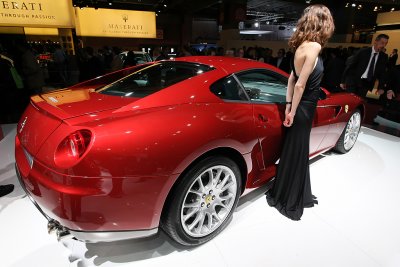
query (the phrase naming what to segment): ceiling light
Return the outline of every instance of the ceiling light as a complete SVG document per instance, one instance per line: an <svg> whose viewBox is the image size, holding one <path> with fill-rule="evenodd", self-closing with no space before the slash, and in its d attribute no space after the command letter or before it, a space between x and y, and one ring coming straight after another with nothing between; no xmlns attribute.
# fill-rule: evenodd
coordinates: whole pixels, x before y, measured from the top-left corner
<svg viewBox="0 0 400 267"><path fill-rule="evenodd" d="M345 8L349 7L349 3L346 3L345 7L347 7Z"/></svg>
<svg viewBox="0 0 400 267"><path fill-rule="evenodd" d="M392 9L391 7L391 12L395 11L395 10L394 6Z"/></svg>
<svg viewBox="0 0 400 267"><path fill-rule="evenodd" d="M259 27L259 23L257 22L255 22L254 25L255 27Z"/></svg>
<svg viewBox="0 0 400 267"><path fill-rule="evenodd" d="M240 34L265 34L272 33L272 31L264 30L242 30L241 29Z"/></svg>
<svg viewBox="0 0 400 267"><path fill-rule="evenodd" d="M354 3L352 3L352 7L356 7L356 4Z"/></svg>

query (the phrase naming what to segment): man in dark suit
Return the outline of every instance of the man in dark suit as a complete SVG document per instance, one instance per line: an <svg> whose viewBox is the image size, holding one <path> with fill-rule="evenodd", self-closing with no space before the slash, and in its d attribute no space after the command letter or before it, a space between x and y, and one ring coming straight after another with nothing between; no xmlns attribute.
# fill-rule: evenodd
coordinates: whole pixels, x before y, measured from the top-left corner
<svg viewBox="0 0 400 267"><path fill-rule="evenodd" d="M273 65L284 71L288 73L290 72L290 60L287 56L286 58L285 49L282 48L278 50L278 55L273 61Z"/></svg>
<svg viewBox="0 0 400 267"><path fill-rule="evenodd" d="M388 64L390 69L391 68L393 67L396 66L397 61L398 57L398 49L393 49L392 53L390 54Z"/></svg>
<svg viewBox="0 0 400 267"><path fill-rule="evenodd" d="M383 51L388 42L389 36L385 34L379 34L376 38L372 47L360 49L353 57L349 58L342 76L342 81L340 85L341 88L350 92L353 92L362 97L366 96L367 91L372 91L376 80L379 80L378 91L379 96L383 94L386 83L385 78L387 77L386 70L388 60L388 56Z"/></svg>

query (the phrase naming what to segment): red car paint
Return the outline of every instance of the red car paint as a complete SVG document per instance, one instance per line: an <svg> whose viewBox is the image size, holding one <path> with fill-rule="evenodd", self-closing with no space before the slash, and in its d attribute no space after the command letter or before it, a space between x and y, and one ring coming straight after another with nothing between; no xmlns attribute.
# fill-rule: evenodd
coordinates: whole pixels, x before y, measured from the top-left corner
<svg viewBox="0 0 400 267"><path fill-rule="evenodd" d="M284 104L260 104L237 102L225 102L210 92L210 85L227 75L249 69L267 69L288 77L286 73L266 64L250 60L222 57L189 57L174 60L212 65L215 69L183 81L143 98L122 97L99 94L94 89L107 84L135 71L135 67L110 74L76 85L70 88L33 97L17 127L16 146L16 162L23 186L31 197L48 217L56 220L68 229L79 231L112 231L152 229L158 227L162 211L169 192L184 171L197 159L207 154L222 153L239 157L246 189L258 187L269 181L275 175L275 164L279 156L284 129L282 125ZM346 93L331 94L324 90L327 98L319 101L311 135L310 157L334 147L352 113L357 107L363 111L362 100L354 95ZM54 156L59 145L69 134L81 130L88 130L93 135L87 148L76 164L68 168L62 168L55 163ZM33 165L30 167L29 156L33 157Z"/></svg>

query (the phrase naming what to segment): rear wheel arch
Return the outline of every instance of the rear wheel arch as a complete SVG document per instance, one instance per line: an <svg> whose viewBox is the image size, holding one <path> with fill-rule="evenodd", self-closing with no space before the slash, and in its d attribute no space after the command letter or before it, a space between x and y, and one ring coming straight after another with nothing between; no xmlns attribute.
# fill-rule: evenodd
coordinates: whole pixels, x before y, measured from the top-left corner
<svg viewBox="0 0 400 267"><path fill-rule="evenodd" d="M199 162L207 158L215 156L221 156L226 157L234 161L239 167L242 181L242 186L240 194L244 191L247 180L247 166L245 161L242 155L236 150L232 148L224 147L219 148L215 148L203 154L197 158L189 165L185 169L179 176L173 185L167 196L162 209L161 218L165 215L166 207L170 204L171 198L179 183L180 179L182 179L185 175L188 172Z"/></svg>

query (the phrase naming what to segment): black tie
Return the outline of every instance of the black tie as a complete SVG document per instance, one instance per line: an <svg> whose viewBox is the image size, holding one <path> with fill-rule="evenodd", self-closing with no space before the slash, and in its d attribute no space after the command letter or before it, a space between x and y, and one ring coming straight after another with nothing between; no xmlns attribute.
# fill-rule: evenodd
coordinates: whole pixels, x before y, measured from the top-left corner
<svg viewBox="0 0 400 267"><path fill-rule="evenodd" d="M368 71L367 75L367 79L368 81L372 81L374 76L374 70L376 58L377 53L374 53L373 57L372 57L370 65Z"/></svg>

